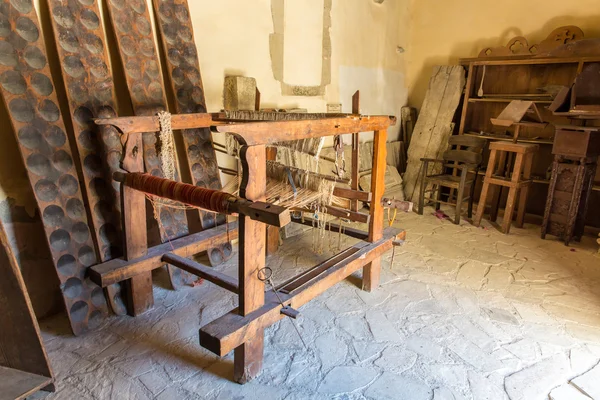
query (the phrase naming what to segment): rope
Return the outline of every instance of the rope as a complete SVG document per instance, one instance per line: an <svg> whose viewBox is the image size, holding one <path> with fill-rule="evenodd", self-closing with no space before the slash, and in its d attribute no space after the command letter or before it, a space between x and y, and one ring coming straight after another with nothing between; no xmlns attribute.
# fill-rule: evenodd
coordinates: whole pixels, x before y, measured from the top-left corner
<svg viewBox="0 0 600 400"><path fill-rule="evenodd" d="M161 167L163 175L166 179L174 180L176 171L175 160L175 148L171 123L171 114L166 111L161 111L157 113L158 121L159 119L160 130L159 137L161 146L159 151L159 155L161 163Z"/></svg>

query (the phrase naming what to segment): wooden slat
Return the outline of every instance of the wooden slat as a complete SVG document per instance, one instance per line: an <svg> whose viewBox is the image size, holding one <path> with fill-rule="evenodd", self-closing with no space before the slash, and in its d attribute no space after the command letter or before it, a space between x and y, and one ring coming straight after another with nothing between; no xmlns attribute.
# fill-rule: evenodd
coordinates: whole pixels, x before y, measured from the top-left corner
<svg viewBox="0 0 600 400"><path fill-rule="evenodd" d="M0 225L0 312L2 323L0 330L0 366L18 370L43 380L38 386L34 385L37 390L52 383L53 377L52 370L42 340L38 324L20 269L3 225ZM11 382L12 378L5 375L5 368L0 368L0 398L5 398L7 388L2 389L2 385L16 385L11 388L16 389L18 382ZM55 390L52 385L46 390Z"/></svg>
<svg viewBox="0 0 600 400"><path fill-rule="evenodd" d="M52 378L47 377L5 367L0 366L0 398L8 400L18 400L23 399L46 387L52 383Z"/></svg>
<svg viewBox="0 0 600 400"><path fill-rule="evenodd" d="M146 2L134 1L108 0L107 4L117 43L122 67L124 71L133 110L136 115L147 116L155 116L158 112L167 110L167 103L162 72L154 39L154 34L148 8ZM158 232L163 243L188 234L188 222L185 210L166 207L161 207L158 225L150 225L148 229L152 241L156 241ZM158 154L158 143L157 130L142 132L142 139L145 171L156 176L164 177ZM194 281L193 277L181 270L167 267L172 288L176 289ZM179 168L175 162L175 180L179 180Z"/></svg>
<svg viewBox="0 0 600 400"><path fill-rule="evenodd" d="M160 34L162 48L165 55L166 69L170 84L169 88L174 100L174 113L185 114L197 112L206 112L206 102L192 25L187 0L153 0L154 8ZM187 157L183 163L188 172L193 184L202 187L218 190L222 190L216 155L214 150L211 132L208 128L182 130L183 143ZM189 210L187 214L191 233L211 228L225 221L224 216L200 210ZM231 243L222 243L218 247L209 249L208 254L211 264L215 266L231 258L233 254Z"/></svg>
<svg viewBox="0 0 600 400"><path fill-rule="evenodd" d="M149 272L160 267L165 264L161 260L162 256L167 253L172 253L184 257L189 257L206 250L218 243L222 243L228 241L228 234L230 240L235 240L238 236L237 222L230 222L227 227L224 225L177 239L167 243L150 248L145 256L135 260L129 261L122 258L114 259L107 262L93 266L90 270L90 278L99 285L104 286L123 281L144 272Z"/></svg>
<svg viewBox="0 0 600 400"><path fill-rule="evenodd" d="M87 267L96 263L96 254L90 232L71 145L59 107L58 99L52 80L44 38L35 9L30 1L19 2L0 0L6 26L14 27L23 24L24 30L13 30L2 42L6 51L5 61L0 64L0 75L8 77L10 84L1 85L2 96L10 115L10 119L44 226L45 233L60 282L67 313L73 332L78 335L87 331L90 323L94 324L103 319L108 310L101 288L85 278ZM69 288L69 293L65 293L65 288Z"/></svg>
<svg viewBox="0 0 600 400"><path fill-rule="evenodd" d="M352 134L352 151L351 180L351 189L357 191L359 190L360 151L359 152L360 144L360 132L356 132ZM352 114L360 114L360 93L357 89L352 98ZM358 199L355 199L350 202L350 211L358 211Z"/></svg>
<svg viewBox="0 0 600 400"><path fill-rule="evenodd" d="M344 226L340 228L340 224L330 223L329 222L325 224L325 229L334 232L342 232L342 234L362 240L366 240L368 237L368 232L357 229L350 227ZM302 218L292 218L292 222L301 224L312 227L317 227L317 221L307 217Z"/></svg>
<svg viewBox="0 0 600 400"><path fill-rule="evenodd" d="M268 293L264 306L244 316L240 314L239 310L235 309L205 326L200 329L200 342L201 346L220 356L224 356L239 345L255 337L258 331L262 334L264 329L284 317L280 313L281 306L276 298L272 293ZM382 239L362 247L343 261L339 263L297 291L287 294L279 294L285 304L297 309L361 268L366 264L381 256L385 252L391 249L393 240L401 231L394 228L386 228Z"/></svg>
<svg viewBox="0 0 600 400"><path fill-rule="evenodd" d="M116 117L116 100L113 81L97 2L47 0L53 29L57 52L61 61L61 70L67 97L75 142L77 146L79 169L84 178L82 187L85 191L88 204L87 210L92 229L97 259L101 262L123 255L123 240L120 216L120 187L112 183L112 173L120 169L119 163L122 158L122 147L118 131L112 126L94 126L93 118L102 117ZM126 315L126 308L121 293L121 286L106 287L111 309L118 315ZM65 23L69 15L85 15L87 18L75 18L72 24ZM80 64L85 73L74 67Z"/></svg>
<svg viewBox="0 0 600 400"><path fill-rule="evenodd" d="M175 267L180 268L194 275L202 278L215 284L220 287L235 293L239 293L239 284L237 280L225 274L219 272L212 268L207 267L187 258L171 253L165 253L161 260Z"/></svg>
<svg viewBox="0 0 600 400"><path fill-rule="evenodd" d="M333 193L336 196L345 198L355 200L366 202L370 202L372 197L372 193L353 189L349 189L337 187L335 187ZM353 211L357 211L352 209L351 209Z"/></svg>

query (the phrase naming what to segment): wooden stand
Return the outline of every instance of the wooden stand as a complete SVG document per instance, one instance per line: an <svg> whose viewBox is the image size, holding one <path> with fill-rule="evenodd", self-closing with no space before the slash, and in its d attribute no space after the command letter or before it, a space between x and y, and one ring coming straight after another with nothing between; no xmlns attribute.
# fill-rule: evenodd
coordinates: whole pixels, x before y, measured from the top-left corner
<svg viewBox="0 0 600 400"><path fill-rule="evenodd" d="M491 184L494 192L503 187L509 187L509 192L502 227L502 232L508 235L518 194L520 194L517 218L517 226L522 228L524 219L527 195L530 183L531 170L534 153L538 150L538 146L531 144L522 144L498 142L492 142L489 147L491 152L476 215L474 222L474 226L479 226L484 212L487 198ZM515 164L511 174L505 173L504 166L508 152L516 154ZM494 222L497 214L498 202L492 202L491 221ZM495 172L497 159L499 162L499 172Z"/></svg>
<svg viewBox="0 0 600 400"><path fill-rule="evenodd" d="M552 165L552 174L541 232L542 240L548 234L554 235L563 239L566 246L574 237L578 242L583 234L585 224L585 219L597 164L597 160L600 153L600 132L598 127L558 126L553 151L555 158Z"/></svg>
<svg viewBox="0 0 600 400"><path fill-rule="evenodd" d="M353 115L306 121L288 121L243 123L224 120L220 114L172 115L172 130L212 127L214 131L232 133L241 144L240 155L243 173L240 194L243 199L259 201L264 200L266 189L266 145L286 140L294 140L361 132L374 131L374 150L371 194L350 190L350 197L371 200L370 215L363 219L369 223L369 232L347 229L346 234L363 240L348 249L277 287L279 299L273 292L265 292L265 285L257 273L265 266L266 248L266 224L254 219L258 215L240 214L238 230L233 223L227 228L217 227L152 248L135 256L113 260L91 267L91 279L104 287L113 283L145 276L164 262L202 277L239 295L239 307L201 328L200 333L200 344L221 357L234 350L234 379L240 383L245 383L260 374L263 360L264 329L284 317L279 297L285 307L298 308L359 269L363 269L363 290L372 291L379 285L380 267L380 256L392 247L395 241L404 239L404 232L394 228L383 229L383 207L381 203L384 185L387 128L396 121L394 117L380 116L369 117ZM240 243L238 279L226 277L185 258L235 237L239 234ZM150 117L129 117L101 120L96 120L98 124L113 125L128 135L130 142L142 133L160 130L157 118ZM131 204L124 202L126 240L136 240L140 226L127 217L127 209ZM343 215L360 213L342 210ZM268 205L262 210L267 213Z"/></svg>

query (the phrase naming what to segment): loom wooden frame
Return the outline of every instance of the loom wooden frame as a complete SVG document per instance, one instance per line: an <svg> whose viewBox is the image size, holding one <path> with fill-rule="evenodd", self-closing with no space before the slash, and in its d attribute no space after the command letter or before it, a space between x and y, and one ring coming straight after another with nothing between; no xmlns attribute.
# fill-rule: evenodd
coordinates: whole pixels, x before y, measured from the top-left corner
<svg viewBox="0 0 600 400"><path fill-rule="evenodd" d="M239 216L238 227L233 223L228 227L229 239L239 236L239 256L238 279L223 276L182 257L189 257L227 239L227 231L223 225L148 249L145 240L145 224L139 224L145 214L143 203L144 194L123 185L122 193L126 255L122 258L99 264L91 268L91 279L103 287L115 282L127 281L127 296L137 310L152 304L152 285L145 281L137 282L136 278L148 276L147 272L157 268L165 262L172 263L237 294L240 298L238 307L200 329L200 344L221 357L234 349L234 381L245 383L261 373L263 357L264 329L284 317L280 313L281 306L272 292L265 292L265 284L259 278L257 272L266 265L266 225L243 215ZM374 149L371 194L360 193L355 189L350 193L353 198L366 198L371 199L367 233L352 228L345 231L350 236L361 239L358 243L292 279L296 283L280 294L286 306L299 307L358 270L363 269L362 290L372 291L379 285L381 255L398 240L404 240L405 232L395 228L383 228L383 207L381 200L384 189L384 174L386 166L386 146L387 128L396 123L395 116L360 116L355 114L315 120L263 122L226 121L221 114L187 114L171 116L173 130L210 127L213 132L225 132L235 135L242 146L239 153L243 169L240 197L254 201L264 201L266 189L266 145L281 141L374 131ZM143 164L138 150L142 132L159 131L158 119L154 117L124 117L95 120L98 125L113 125L122 132L126 141L123 167L130 172L139 172Z"/></svg>

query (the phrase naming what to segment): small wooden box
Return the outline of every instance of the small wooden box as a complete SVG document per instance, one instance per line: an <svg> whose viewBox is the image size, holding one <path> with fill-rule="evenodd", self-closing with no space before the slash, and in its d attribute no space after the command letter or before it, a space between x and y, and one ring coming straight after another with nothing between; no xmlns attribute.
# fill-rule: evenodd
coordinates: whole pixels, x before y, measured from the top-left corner
<svg viewBox="0 0 600 400"><path fill-rule="evenodd" d="M596 157L600 155L600 127L591 127L567 126L561 125L556 127L556 131L553 146L552 153L556 155L581 158Z"/></svg>

